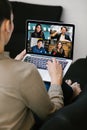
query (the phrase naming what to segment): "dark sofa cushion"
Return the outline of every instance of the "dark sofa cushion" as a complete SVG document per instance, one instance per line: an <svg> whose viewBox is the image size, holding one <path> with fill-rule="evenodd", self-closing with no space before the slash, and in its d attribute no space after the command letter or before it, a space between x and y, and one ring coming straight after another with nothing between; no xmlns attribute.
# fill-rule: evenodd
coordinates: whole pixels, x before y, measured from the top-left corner
<svg viewBox="0 0 87 130"><path fill-rule="evenodd" d="M19 32L17 33L18 32L14 33L13 34L8 44L6 45L5 49L7 52L8 50L10 54L9 54L11 58L15 58L16 55L20 53L20 52L24 50L25 46L25 34L20 32L19 34Z"/></svg>
<svg viewBox="0 0 87 130"><path fill-rule="evenodd" d="M15 25L14 29L13 34L8 44L7 46L6 44L5 51L9 51L10 57L13 58L25 48L25 24L27 19L35 19L40 20L55 21L59 21L57 22L61 21L61 17L63 9L63 7L61 6L57 6L43 5L33 4L21 2L16 2L10 1L12 5L13 9L14 17L14 25Z"/></svg>
<svg viewBox="0 0 87 130"><path fill-rule="evenodd" d="M33 19L42 20L46 20L51 21L49 20L56 21L60 21L61 16L62 12L62 8L63 10L62 6L53 6L45 5L31 4L20 2L11 2L13 8L14 16L15 31L19 32L22 31L26 31L24 30L25 28L25 23L26 19Z"/></svg>

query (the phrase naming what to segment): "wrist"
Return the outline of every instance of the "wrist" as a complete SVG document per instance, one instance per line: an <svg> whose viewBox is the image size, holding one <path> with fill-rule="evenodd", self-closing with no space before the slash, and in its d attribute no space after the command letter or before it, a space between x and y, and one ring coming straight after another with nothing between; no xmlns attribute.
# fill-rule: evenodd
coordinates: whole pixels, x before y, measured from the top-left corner
<svg viewBox="0 0 87 130"><path fill-rule="evenodd" d="M62 78L59 78L55 79L55 78L51 80L51 85L55 84L59 86L63 85L62 84Z"/></svg>

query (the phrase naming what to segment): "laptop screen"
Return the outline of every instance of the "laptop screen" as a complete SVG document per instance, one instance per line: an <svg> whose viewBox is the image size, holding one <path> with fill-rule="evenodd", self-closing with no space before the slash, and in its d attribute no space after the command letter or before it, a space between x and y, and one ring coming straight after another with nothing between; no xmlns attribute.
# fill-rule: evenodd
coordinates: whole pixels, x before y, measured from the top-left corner
<svg viewBox="0 0 87 130"><path fill-rule="evenodd" d="M60 23L56 22L35 20L27 20L26 23L26 49L27 53L32 54L46 55L50 56L66 58L71 59L73 58L73 53L74 39L75 25L71 24Z"/></svg>

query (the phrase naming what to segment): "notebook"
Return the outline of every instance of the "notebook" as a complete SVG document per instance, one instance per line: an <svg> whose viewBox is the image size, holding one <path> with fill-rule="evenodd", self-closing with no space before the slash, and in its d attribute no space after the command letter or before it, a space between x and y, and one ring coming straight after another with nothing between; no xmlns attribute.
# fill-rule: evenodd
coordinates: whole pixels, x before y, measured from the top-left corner
<svg viewBox="0 0 87 130"><path fill-rule="evenodd" d="M46 64L49 59L50 61L52 57L54 57L62 64L63 70L63 76L65 75L71 64L73 59L73 53L74 41L75 25L73 24L69 24L58 22L49 21L35 20L29 20L29 18L26 22L26 39L25 37L26 45L26 53L27 53L23 59L23 61L28 62L35 64L41 76L43 81L51 82L50 81L50 77L47 69Z"/></svg>

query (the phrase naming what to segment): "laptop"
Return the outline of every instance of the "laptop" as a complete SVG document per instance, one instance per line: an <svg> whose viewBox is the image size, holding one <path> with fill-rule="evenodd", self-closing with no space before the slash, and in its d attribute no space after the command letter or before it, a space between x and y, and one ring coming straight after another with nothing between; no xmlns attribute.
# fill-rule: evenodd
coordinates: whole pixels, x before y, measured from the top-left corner
<svg viewBox="0 0 87 130"><path fill-rule="evenodd" d="M69 24L58 22L48 21L36 20L32 20L28 19L26 22L26 39L25 37L26 45L26 54L24 58L23 57L23 61L28 62L35 64L41 76L43 81L50 82L50 78L46 65L47 61L52 59L52 57L54 57L62 64L63 70L63 76L65 75L71 64L73 59L73 53L74 41L75 25L73 24ZM57 51L59 45L57 44L62 44L60 45L62 49L59 49L59 51Z"/></svg>

